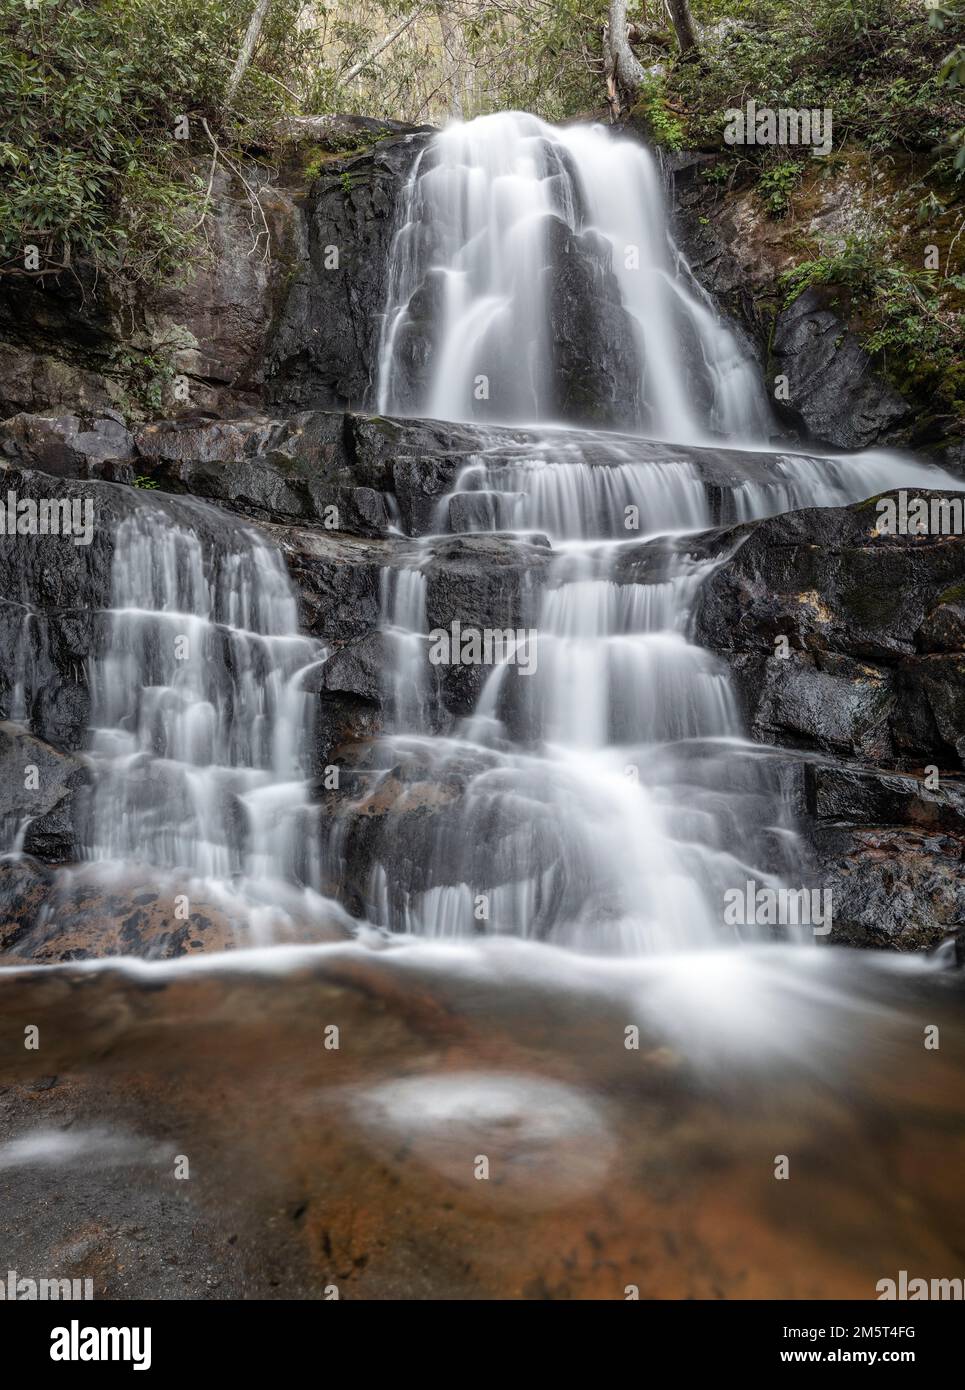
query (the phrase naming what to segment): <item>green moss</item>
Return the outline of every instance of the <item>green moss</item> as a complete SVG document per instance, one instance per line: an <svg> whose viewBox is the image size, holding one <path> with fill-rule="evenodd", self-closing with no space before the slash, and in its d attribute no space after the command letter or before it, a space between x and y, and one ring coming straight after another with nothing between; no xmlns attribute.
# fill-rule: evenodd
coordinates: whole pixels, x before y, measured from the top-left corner
<svg viewBox="0 0 965 1390"><path fill-rule="evenodd" d="M965 371L959 349L961 332L960 293L953 281L939 272L914 268L898 259L891 228L882 222L874 231L848 236L844 242L802 262L779 277L787 306L809 287L823 286L843 297L843 310L853 317L860 341L886 379L907 398L939 406L940 410L958 414L965 392Z"/></svg>
<svg viewBox="0 0 965 1390"><path fill-rule="evenodd" d="M804 168L803 161L782 160L778 163L764 168L757 182L757 190L769 215L776 218L784 217L789 210L792 193L801 180Z"/></svg>
<svg viewBox="0 0 965 1390"><path fill-rule="evenodd" d="M683 149L685 142L685 132L683 123L667 102L664 79L653 75L641 85L637 100L631 111L631 119L639 121L643 125L654 144L673 151Z"/></svg>

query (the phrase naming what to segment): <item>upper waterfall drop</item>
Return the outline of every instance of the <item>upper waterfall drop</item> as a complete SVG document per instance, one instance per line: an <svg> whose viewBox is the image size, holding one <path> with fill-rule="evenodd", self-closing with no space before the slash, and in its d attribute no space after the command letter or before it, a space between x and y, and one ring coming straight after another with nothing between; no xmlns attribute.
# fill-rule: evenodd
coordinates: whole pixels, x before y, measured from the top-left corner
<svg viewBox="0 0 965 1390"><path fill-rule="evenodd" d="M766 441L775 426L754 362L694 280L668 234L660 167L645 146L596 126L554 127L531 115L509 111L449 125L417 157L405 189L393 249L378 369L379 412L458 420L483 419L513 424L564 421L624 428L678 443L708 443L723 437ZM593 391L584 391L581 377L593 372Z"/></svg>

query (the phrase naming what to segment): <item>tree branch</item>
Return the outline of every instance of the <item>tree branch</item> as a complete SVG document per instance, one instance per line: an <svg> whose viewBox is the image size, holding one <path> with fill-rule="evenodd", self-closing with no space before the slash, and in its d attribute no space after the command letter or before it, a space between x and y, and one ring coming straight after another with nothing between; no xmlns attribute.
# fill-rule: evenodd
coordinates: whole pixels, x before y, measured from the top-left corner
<svg viewBox="0 0 965 1390"><path fill-rule="evenodd" d="M256 7L250 19L247 31L226 88L225 99L225 107L230 107L249 65L265 19L271 0L257 0Z"/></svg>
<svg viewBox="0 0 965 1390"><path fill-rule="evenodd" d="M421 4L392 31L369 51L365 57L349 69L339 80L339 85L346 85L353 80L406 30L422 12L425 6Z"/></svg>
<svg viewBox="0 0 965 1390"><path fill-rule="evenodd" d="M609 23L604 42L607 62L608 99L615 116L619 116L622 109L632 104L645 75L644 69L632 51L628 37L627 0L609 0Z"/></svg>

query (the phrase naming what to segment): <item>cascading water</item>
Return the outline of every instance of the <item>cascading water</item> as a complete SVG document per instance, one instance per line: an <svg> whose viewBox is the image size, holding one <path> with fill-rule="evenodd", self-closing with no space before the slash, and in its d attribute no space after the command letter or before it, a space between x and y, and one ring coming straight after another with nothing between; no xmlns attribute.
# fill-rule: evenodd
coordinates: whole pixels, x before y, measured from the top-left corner
<svg viewBox="0 0 965 1390"><path fill-rule="evenodd" d="M394 247L380 366L379 411L455 420L546 421L556 414L549 306L559 266L559 227L584 238L600 277L612 272L631 322L641 384L639 417L626 401L622 421L659 439L698 443L720 436L765 440L773 429L756 367L707 302L667 236L659 167L643 145L613 139L601 128L581 125L558 130L530 115L503 113L448 127L420 154L407 187ZM603 299L595 312L615 312Z"/></svg>
<svg viewBox="0 0 965 1390"><path fill-rule="evenodd" d="M341 787L313 811L307 791L313 689L325 688L323 648L301 636L282 559L249 528L203 504L102 485L116 519L59 624L91 637L91 799L82 828L87 865L66 875L143 869L141 886L194 896L195 882L272 938L272 948L192 960L4 970L3 1081L0 1230L13 1269L96 1275L98 1297L186 1297L185 1268L205 1271L205 1296L398 1298L684 1299L873 1298L897 1271L958 1277L963 1216L948 1160L961 1133L961 1019L942 964L892 953L759 948L674 952L728 942L720 904L725 888L801 881L780 759L747 741L726 672L690 640L690 609L716 553L712 527L800 506L842 504L890 486L956 486L938 471L887 454L826 458L741 448L768 430L754 375L668 245L649 155L593 131L556 132L529 117L501 116L444 132L427 151L409 185L388 306L380 393L384 409L481 417L483 428L443 431L459 459L431 457L412 539L374 542L381 573L381 633L361 635L366 717L377 718L366 661L384 652L383 738L353 738ZM620 252L632 237L645 249L640 279L621 278L623 300L637 320L639 425L678 442L555 427L497 429L494 420L557 419L547 321L549 218ZM504 597L516 632L482 678L426 661L440 609L497 623ZM319 915L316 875L370 922L441 942L372 939L279 949L286 917ZM10 717L28 730L53 667L44 648L52 614L4 596L23 615ZM173 1148L192 1158L184 1203L168 1200ZM137 1259L143 1240L178 1245L177 1262ZM335 820L316 866L314 811ZM730 430L729 448L680 444ZM438 695L458 685L458 722ZM126 914L153 895L118 893ZM479 1183L478 1153L491 1163L495 1183ZM344 543L308 538L327 559ZM795 1176L775 1185L774 1154ZM477 402L476 375L498 388Z"/></svg>
<svg viewBox="0 0 965 1390"><path fill-rule="evenodd" d="M481 419L480 443L436 508L436 532L544 532L556 551L536 620L538 665L526 676L506 660L488 675L473 716L437 738L411 713L419 663L425 664L424 608L407 599L385 608L396 651L394 717L384 754L423 765L430 780L462 778L463 795L421 845L422 863L389 851L375 867L366 907L373 920L426 936L502 932L622 953L712 944L736 933L722 927L724 892L752 880L772 887L800 873L797 842L778 764L747 743L727 675L687 637L692 601L713 559L696 559L667 538L806 505L840 505L897 484L936 485L936 471L886 452L838 458L752 451L775 429L756 368L692 279L668 234L657 166L647 149L594 128L555 129L530 116L507 113L448 127L419 155L405 192L394 247L380 361L379 409L456 420ZM633 319L641 411L633 421L652 439L559 427L507 432L488 423L554 419L554 348L549 340L560 224L597 248L601 274L615 273L623 308ZM393 581L395 595L421 592L421 573ZM705 447L721 435L732 445L726 452ZM633 579L645 559L646 584Z"/></svg>
<svg viewBox="0 0 965 1390"><path fill-rule="evenodd" d="M191 499L143 504L115 524L107 626L90 670L92 783L86 811L78 816L82 855L107 879L146 869L189 896L198 889L248 929L248 939L270 939L299 915L306 917L320 907L317 829L308 793L312 702L302 686L307 673L326 656L320 644L299 634L294 595L281 557L251 530Z"/></svg>

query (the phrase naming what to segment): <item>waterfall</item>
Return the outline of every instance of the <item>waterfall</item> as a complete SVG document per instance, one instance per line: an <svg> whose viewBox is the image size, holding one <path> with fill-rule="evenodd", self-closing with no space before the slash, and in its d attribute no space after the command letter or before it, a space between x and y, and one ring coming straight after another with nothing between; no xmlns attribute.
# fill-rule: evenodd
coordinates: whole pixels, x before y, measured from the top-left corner
<svg viewBox="0 0 965 1390"><path fill-rule="evenodd" d="M456 420L479 418L536 423L554 419L556 398L550 330L554 290L562 264L560 237L570 258L579 250L592 260L595 285L612 274L630 324L640 386L638 410L625 401L622 423L664 440L699 443L720 436L766 440L773 426L756 366L709 304L668 237L659 167L648 149L591 125L557 129L530 115L502 113L447 127L420 155L406 186L393 252L379 369L378 410ZM593 318L622 312L603 294L580 307Z"/></svg>
<svg viewBox="0 0 965 1390"><path fill-rule="evenodd" d="M525 675L506 658L487 674L472 716L433 735L421 715L419 669L425 665L424 574L394 575L383 607L395 654L393 710L381 753L387 770L405 761L429 780L463 788L447 815L424 822L418 858L403 850L407 797L392 812L364 905L373 922L429 937L505 933L620 955L771 935L758 927L726 928L722 906L727 890L801 882L801 856L780 762L748 742L728 675L718 661L688 638L693 601L714 559L696 558L672 538L801 506L841 505L897 484L935 485L935 471L883 451L846 458L763 452L772 420L755 365L696 285L668 234L657 165L646 148L593 127L553 128L531 116L506 113L448 127L420 154L405 189L393 248L379 367L379 410L478 422L478 444L435 509L435 533L541 532L555 550L535 624L538 663ZM559 276L560 227L595 254L599 285L613 275L619 293L581 306L590 317L626 313L633 325L633 374L622 435L559 425L553 379L560 366L550 331ZM646 555L647 583L627 579L626 560ZM508 431L496 425L522 421L532 427Z"/></svg>
<svg viewBox="0 0 965 1390"><path fill-rule="evenodd" d="M186 885L196 883L268 938L319 880L317 832L308 791L313 706L302 685L309 670L325 658L320 644L299 634L295 598L281 557L252 531L200 503L146 501L115 523L110 604L98 649L90 664L92 790L81 824L83 858L119 874L139 865Z"/></svg>

